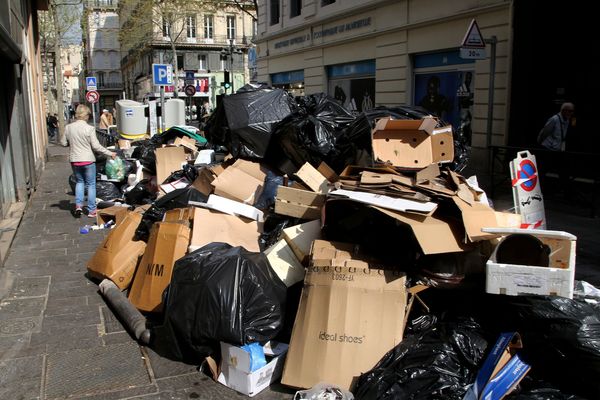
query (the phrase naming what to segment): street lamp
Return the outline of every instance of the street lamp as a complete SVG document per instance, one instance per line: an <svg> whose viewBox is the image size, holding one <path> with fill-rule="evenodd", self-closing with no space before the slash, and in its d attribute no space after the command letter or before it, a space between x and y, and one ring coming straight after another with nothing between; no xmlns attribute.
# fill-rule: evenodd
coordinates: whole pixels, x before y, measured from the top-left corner
<svg viewBox="0 0 600 400"><path fill-rule="evenodd" d="M227 48L223 48L220 53L222 58L228 61L228 71L225 72L225 76L226 78L224 83L225 89L227 89L226 84L229 83L227 78L231 77L230 78L231 90L232 95L234 92L234 87L233 83L234 79L233 70L233 54L243 54L242 50L235 46L233 42L233 39L229 39L229 45Z"/></svg>

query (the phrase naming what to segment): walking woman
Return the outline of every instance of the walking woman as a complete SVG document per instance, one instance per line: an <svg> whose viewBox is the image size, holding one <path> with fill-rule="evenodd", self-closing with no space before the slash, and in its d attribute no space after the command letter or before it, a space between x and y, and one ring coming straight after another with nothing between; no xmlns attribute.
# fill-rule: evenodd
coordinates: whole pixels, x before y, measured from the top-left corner
<svg viewBox="0 0 600 400"><path fill-rule="evenodd" d="M95 153L104 155L113 159L116 157L116 153L109 151L100 144L96 136L95 128L87 123L89 119L91 112L87 106L81 104L77 106L75 114L75 122L67 125L62 145L66 147L67 141L70 148L69 158L76 181L75 194L75 205L74 216L79 217L82 215L85 189L87 189L88 201L87 200L88 217L92 218L96 218L96 160Z"/></svg>

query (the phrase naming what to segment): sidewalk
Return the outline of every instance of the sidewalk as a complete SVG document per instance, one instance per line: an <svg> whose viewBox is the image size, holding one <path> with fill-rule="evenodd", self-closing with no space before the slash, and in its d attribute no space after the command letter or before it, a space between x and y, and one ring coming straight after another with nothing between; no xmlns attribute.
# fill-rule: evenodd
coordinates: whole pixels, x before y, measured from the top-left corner
<svg viewBox="0 0 600 400"><path fill-rule="evenodd" d="M106 232L93 231L86 235L79 234L79 227L91 221L85 216L78 220L71 216L70 207L73 200L68 184L68 177L71 173L67 157L68 150L50 143L49 160L38 187L23 217L0 274L0 399L130 399L239 399L245 397L207 377L194 366L171 361L159 356L148 348L138 346L107 307L95 284L85 277L87 262ZM280 386L275 386L254 397L258 399L291 399L294 392Z"/></svg>
<svg viewBox="0 0 600 400"><path fill-rule="evenodd" d="M140 347L125 331L99 295L96 284L85 278L86 264L106 232L93 231L86 235L79 234L79 227L91 221L84 216L79 220L70 216L72 198L68 184L70 170L67 160L67 149L51 144L49 150L50 157L39 186L26 210L3 267L0 267L0 399L7 399L216 399L240 399L245 397L211 380L193 366L164 359L145 347ZM546 202L549 229L569 231L578 237L577 277L600 287L600 252L593 246L600 241L600 225L597 219L589 218L587 209L571 199L550 198ZM291 399L294 392L278 384L257 395L254 399ZM503 190L493 199L497 209L508 209L512 203L509 190Z"/></svg>

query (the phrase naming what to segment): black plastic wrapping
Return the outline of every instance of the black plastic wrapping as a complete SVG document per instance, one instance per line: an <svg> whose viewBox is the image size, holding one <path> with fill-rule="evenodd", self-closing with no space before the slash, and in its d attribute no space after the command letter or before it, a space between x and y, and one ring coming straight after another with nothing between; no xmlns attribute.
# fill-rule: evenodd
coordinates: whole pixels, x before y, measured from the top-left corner
<svg viewBox="0 0 600 400"><path fill-rule="evenodd" d="M126 203L130 205L142 205L151 203L156 197L156 193L153 193L147 186L151 183L146 179L137 183L131 190L127 191L124 195Z"/></svg>
<svg viewBox="0 0 600 400"><path fill-rule="evenodd" d="M426 319L426 324L421 320L409 330L402 342L384 356L372 370L360 376L353 392L357 400L412 399L462 399L469 384L473 382L477 373L479 364L483 359L488 343L483 334L480 326L473 319L461 319L451 322L435 322L435 319Z"/></svg>
<svg viewBox="0 0 600 400"><path fill-rule="evenodd" d="M160 184L169 183L180 179L185 178L192 184L198 176L198 172L194 166L189 164L185 164L181 170L175 171L167 178L166 178L164 182L158 183Z"/></svg>
<svg viewBox="0 0 600 400"><path fill-rule="evenodd" d="M271 268L264 254L250 252L241 247L233 247L224 243L211 243L187 255L176 261L172 278L166 297L164 323L160 330L162 346L167 346L173 358L192 363L199 363L210 351L210 345L216 341L222 341L238 345L267 341L275 337L283 326L286 294L287 288Z"/></svg>
<svg viewBox="0 0 600 400"><path fill-rule="evenodd" d="M259 238L260 251L264 251L279 241L281 237L282 230L288 227L300 224L303 220L296 218L272 213L268 213L263 225L263 231Z"/></svg>
<svg viewBox="0 0 600 400"><path fill-rule="evenodd" d="M267 209L272 206L274 206L278 187L284 184L284 178L269 169L267 169L266 175L263 187L259 197L255 202L254 207L263 210Z"/></svg>
<svg viewBox="0 0 600 400"><path fill-rule="evenodd" d="M188 206L189 201L206 202L208 198L191 186L183 189L177 189L165 195L156 201L154 203L144 214L141 221L136 230L135 236L135 240L140 240L147 241L149 237L151 227L156 222L161 221L166 211L177 208L182 208Z"/></svg>
<svg viewBox="0 0 600 400"><path fill-rule="evenodd" d="M107 201L122 198L122 194L118 185L113 182L107 181L96 181L96 197Z"/></svg>
<svg viewBox="0 0 600 400"><path fill-rule="evenodd" d="M222 104L222 110L217 109L214 118L209 119L207 128L208 138L212 143L226 146L234 157L257 159L262 159L265 155L271 139L272 126L290 114L293 100L286 92L280 89L258 89L260 90L247 91L224 97ZM226 124L228 130L224 129Z"/></svg>
<svg viewBox="0 0 600 400"><path fill-rule="evenodd" d="M268 159L282 171L289 174L296 172L306 161L317 167L323 160L338 173L347 165L371 166L373 161L370 123L364 114L355 117L332 98L321 93L298 99L298 109L279 123L273 129L273 137L269 150Z"/></svg>
<svg viewBox="0 0 600 400"><path fill-rule="evenodd" d="M142 141L136 142L136 146L132 153L132 158L139 160L142 166L148 170L150 174L155 175L156 173L156 157L155 152L156 148L160 145L158 142L159 141L151 140Z"/></svg>

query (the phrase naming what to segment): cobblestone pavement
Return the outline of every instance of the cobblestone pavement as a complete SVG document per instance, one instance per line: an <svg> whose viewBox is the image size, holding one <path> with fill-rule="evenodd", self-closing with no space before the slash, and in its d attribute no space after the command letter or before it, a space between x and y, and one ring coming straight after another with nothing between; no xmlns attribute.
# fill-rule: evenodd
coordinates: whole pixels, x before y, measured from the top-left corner
<svg viewBox="0 0 600 400"><path fill-rule="evenodd" d="M70 172L65 149L51 144L49 150L50 157L38 188L26 210L4 265L0 270L0 399L130 399L237 399L245 397L213 381L191 365L171 361L161 357L148 348L139 346L123 328L99 295L96 284L85 277L86 264L106 232L93 231L86 235L79 234L79 227L89 222L88 218L74 219L69 212L73 199L67 183ZM600 287L599 253L596 247L600 237L600 225L596 219L590 218L585 207L569 199L550 198L547 207L549 229L568 231L578 236L577 277ZM277 384L258 395L255 399L291 399L294 392ZM509 193L494 200L498 209L509 208L511 201Z"/></svg>

